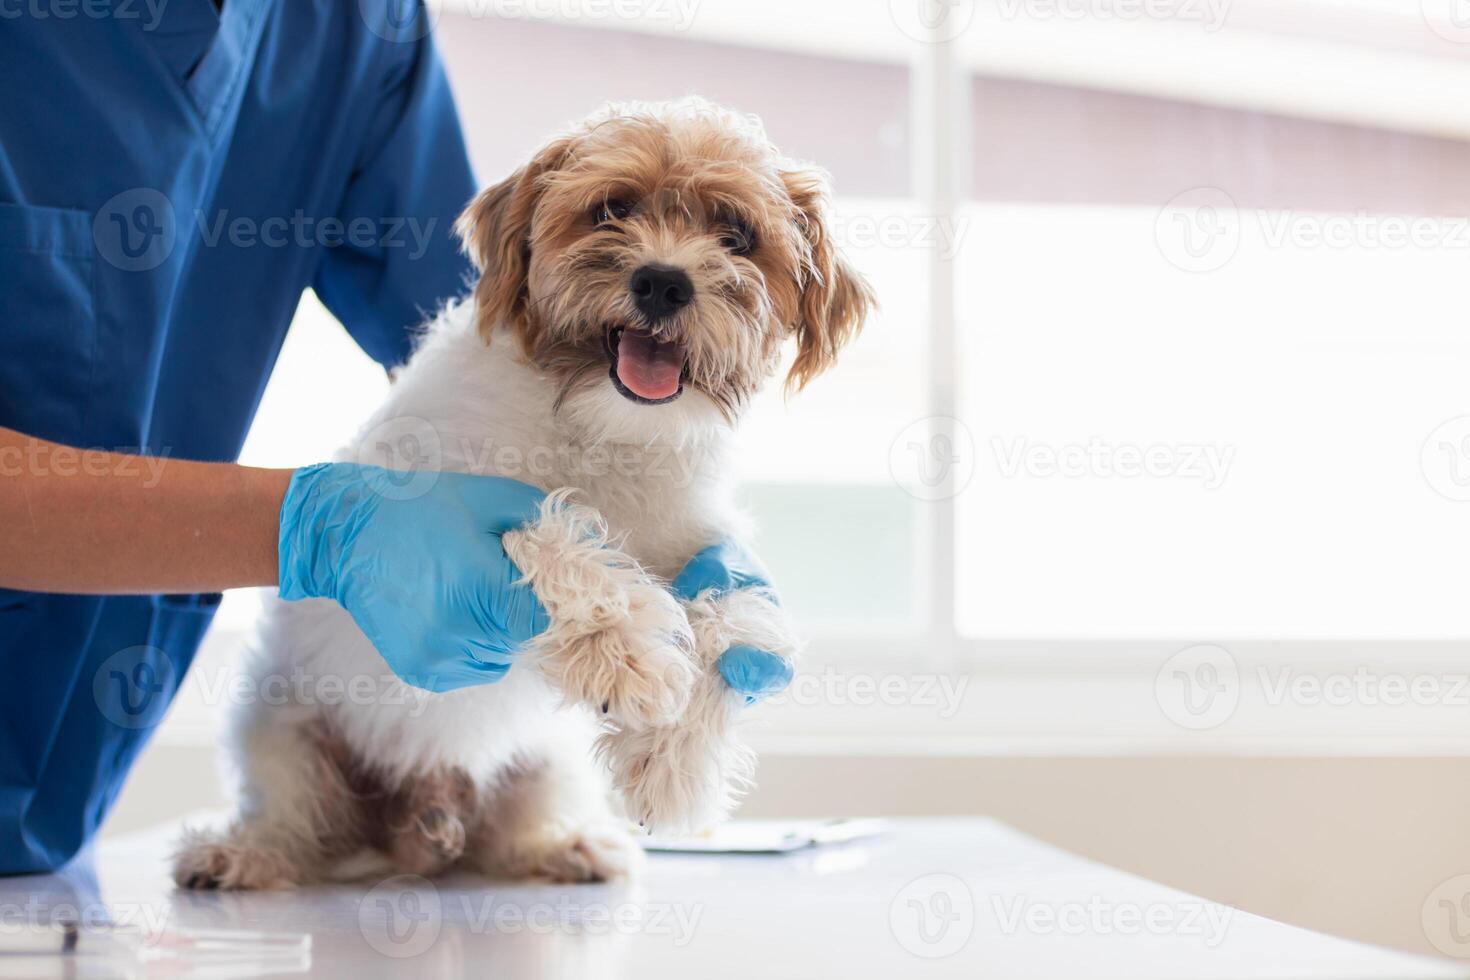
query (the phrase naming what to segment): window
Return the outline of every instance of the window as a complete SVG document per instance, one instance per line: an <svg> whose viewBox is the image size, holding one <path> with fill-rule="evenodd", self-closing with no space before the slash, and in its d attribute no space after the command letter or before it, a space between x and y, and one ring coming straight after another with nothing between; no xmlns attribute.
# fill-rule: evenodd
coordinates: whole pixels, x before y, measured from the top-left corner
<svg viewBox="0 0 1470 980"><path fill-rule="evenodd" d="M1426 664L1450 657L1470 632L1461 610L1470 589L1470 345L1461 295L1469 257L1470 30L1419 5L1379 0L1249 0L1147 4L1037 0L844 2L752 0L543 5L441 0L438 34L483 181L506 175L554 130L605 100L701 94L761 115L778 144L833 171L846 251L876 285L884 308L839 369L788 404L774 391L754 407L743 431L742 494L757 516L761 547L812 644L811 667L860 663L898 671L1008 671L1032 684L992 684L945 724L893 713L916 733L1034 738L1101 733L1152 745L1172 728L1155 703L1162 662L1185 647L1220 643L1241 678L1269 664ZM381 396L383 378L309 298L268 391L245 460L286 465L323 456ZM332 414L302 430L300 365L328 357L343 367ZM789 735L872 733L872 716L781 708L773 727ZM1243 710L1245 738L1324 731ZM232 597L220 627L227 633L249 619L248 600Z"/></svg>

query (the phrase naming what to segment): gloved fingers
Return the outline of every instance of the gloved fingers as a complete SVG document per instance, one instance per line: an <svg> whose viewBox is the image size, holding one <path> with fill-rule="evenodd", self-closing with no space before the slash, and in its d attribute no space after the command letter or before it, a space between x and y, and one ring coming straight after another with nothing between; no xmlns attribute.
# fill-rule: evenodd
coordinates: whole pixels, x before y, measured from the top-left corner
<svg viewBox="0 0 1470 980"><path fill-rule="evenodd" d="M523 574L505 552L499 534L495 540L501 574L489 577L485 583L482 607L489 613L477 625L487 632L492 629L505 634L519 646L544 632L550 625L549 615L532 587L526 582Z"/></svg>
<svg viewBox="0 0 1470 980"><path fill-rule="evenodd" d="M745 695L748 703L785 690L790 684L794 675L794 667L785 657L747 645L739 644L730 648L720 657L718 668L721 675L732 689Z"/></svg>
<svg viewBox="0 0 1470 980"><path fill-rule="evenodd" d="M539 488L513 480L452 472L424 474L337 462L297 469L283 500L279 534L279 592L284 599L331 598L347 610L398 676L411 685L430 691L444 691L497 680L507 672L520 646L550 626L547 612L504 551L502 534L538 519L546 495Z"/></svg>
<svg viewBox="0 0 1470 980"><path fill-rule="evenodd" d="M703 593L712 589L720 594L739 589L770 586L770 575L756 556L731 538L703 549L693 557L673 582L671 588L675 595L686 600L693 600Z"/></svg>
<svg viewBox="0 0 1470 980"><path fill-rule="evenodd" d="M513 663L516 651L502 643L471 638L464 641L461 659L469 668L478 673L493 673L498 671L502 677Z"/></svg>
<svg viewBox="0 0 1470 980"><path fill-rule="evenodd" d="M545 499L545 493L536 487L509 478L496 478L493 484L470 484L486 492L493 493L493 499L484 502L492 505L488 532L498 535L520 528L539 519L542 504Z"/></svg>
<svg viewBox="0 0 1470 980"><path fill-rule="evenodd" d="M498 682L508 673L513 659L513 653L493 643L466 639L458 648L456 656L437 659L422 669L400 673L400 678L411 686L434 693L445 693L472 686Z"/></svg>

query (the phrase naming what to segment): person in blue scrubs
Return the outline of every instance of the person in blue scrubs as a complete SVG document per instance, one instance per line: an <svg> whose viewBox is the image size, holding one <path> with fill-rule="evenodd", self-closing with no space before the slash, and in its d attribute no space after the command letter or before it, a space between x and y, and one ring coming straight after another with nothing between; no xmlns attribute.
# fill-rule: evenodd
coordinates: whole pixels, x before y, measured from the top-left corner
<svg viewBox="0 0 1470 980"><path fill-rule="evenodd" d="M309 287L384 368L403 362L424 315L465 290L471 273L450 228L476 189L451 95L419 0L0 0L0 389L0 744L0 874L48 871L67 863L94 834L189 665L224 588L278 585L286 598L329 597L343 604L404 680L437 692L496 680L512 667L518 647L545 627L545 614L500 548L498 534L526 521L541 498L533 488L493 477L441 474L430 494L386 508L370 490L382 471L339 463L268 472L234 464L302 292ZM673 586L683 596L766 583L755 558L726 542L699 554ZM786 686L791 666L772 654L737 647L720 664L725 678L750 699ZM323 397L332 397L332 365L320 365Z"/></svg>

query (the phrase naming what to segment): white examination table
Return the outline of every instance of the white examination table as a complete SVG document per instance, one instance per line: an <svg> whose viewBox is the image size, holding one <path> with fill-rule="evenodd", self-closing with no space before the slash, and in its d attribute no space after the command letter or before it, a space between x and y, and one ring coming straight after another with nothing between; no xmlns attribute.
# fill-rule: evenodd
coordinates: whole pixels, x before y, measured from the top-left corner
<svg viewBox="0 0 1470 980"><path fill-rule="evenodd" d="M377 887L333 886L280 894L184 893L171 889L166 859L177 830L173 827L102 843L93 857L94 881L83 864L62 877L0 879L0 905L12 910L44 894L51 903L99 904L120 920L134 919L184 934L199 930L310 934L310 950L166 957L143 962L0 956L0 977L91 976L229 977L310 975L358 980L388 976L661 980L665 978L978 978L1084 980L1092 978L1400 980L1470 977L1470 963L1422 958L1351 943L1231 910L1070 855L987 819L896 821L884 836L779 855L651 855L645 876L632 885L554 886L501 883L461 876L433 883L395 879Z"/></svg>

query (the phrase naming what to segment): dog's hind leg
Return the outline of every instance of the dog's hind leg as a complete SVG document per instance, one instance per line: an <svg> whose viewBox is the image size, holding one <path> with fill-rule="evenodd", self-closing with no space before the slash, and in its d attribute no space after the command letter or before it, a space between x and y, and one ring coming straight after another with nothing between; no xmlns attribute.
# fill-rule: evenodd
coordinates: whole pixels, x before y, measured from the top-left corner
<svg viewBox="0 0 1470 980"><path fill-rule="evenodd" d="M415 776L391 792L383 793L380 800L372 806L373 818L369 825L368 836L373 846L384 853L397 871L429 877L449 868L462 856L466 845L467 827L474 822L479 793L467 773L456 769Z"/></svg>
<svg viewBox="0 0 1470 980"><path fill-rule="evenodd" d="M493 877L549 879L558 882L602 881L630 877L641 866L642 854L625 821L614 816L609 802L606 781L591 756L590 746L585 739L571 738L538 749L509 769L487 791L465 853L464 864Z"/></svg>
<svg viewBox="0 0 1470 980"><path fill-rule="evenodd" d="M225 830L186 830L174 857L173 877L178 887L196 889L286 889L324 877L331 861L362 846L360 806L344 776L333 740L319 721L276 724L258 715L244 735L248 750L237 755L245 770L240 812Z"/></svg>

